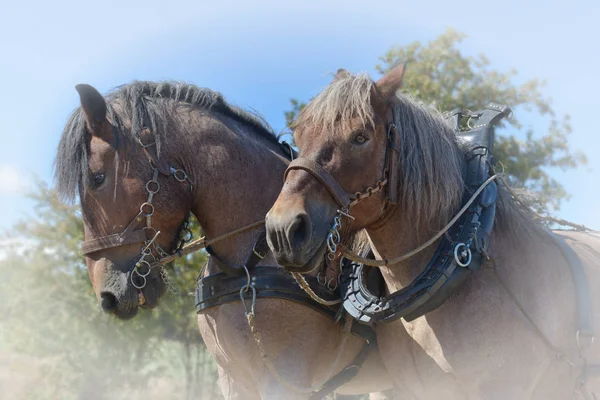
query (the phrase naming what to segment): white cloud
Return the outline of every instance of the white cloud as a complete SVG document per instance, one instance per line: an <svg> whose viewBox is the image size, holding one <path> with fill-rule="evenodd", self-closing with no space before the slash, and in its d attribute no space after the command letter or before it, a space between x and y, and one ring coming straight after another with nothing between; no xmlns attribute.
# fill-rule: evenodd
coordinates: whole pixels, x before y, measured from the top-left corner
<svg viewBox="0 0 600 400"><path fill-rule="evenodd" d="M24 172L21 171L13 165L0 165L0 195L22 195L29 189L30 181Z"/></svg>

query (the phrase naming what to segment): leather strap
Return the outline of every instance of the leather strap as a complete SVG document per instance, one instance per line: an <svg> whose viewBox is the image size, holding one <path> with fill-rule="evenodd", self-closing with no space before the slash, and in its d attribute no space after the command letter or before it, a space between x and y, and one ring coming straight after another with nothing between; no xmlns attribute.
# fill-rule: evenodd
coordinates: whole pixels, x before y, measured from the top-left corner
<svg viewBox="0 0 600 400"><path fill-rule="evenodd" d="M124 237L122 233L114 234L91 240L85 241L82 245L82 251L84 255L87 255L102 250L119 246L137 243L144 243L147 238L145 229L139 229L141 230L134 231Z"/></svg>
<svg viewBox="0 0 600 400"><path fill-rule="evenodd" d="M169 166L164 159L160 159L157 155L149 150L150 147L156 147L156 142L149 128L145 128L142 130L142 134L138 140L138 142L141 146L146 156L152 165L154 165L160 172L162 174L167 176L171 174Z"/></svg>
<svg viewBox="0 0 600 400"><path fill-rule="evenodd" d="M323 398L354 378L358 373L366 360L370 350L375 346L376 342L366 342L351 364L346 367L326 382L318 391L313 393L309 398L311 400L323 399Z"/></svg>
<svg viewBox="0 0 600 400"><path fill-rule="evenodd" d="M320 304L311 299L297 284L290 274L278 266L259 266L253 268L252 279L252 284L256 288L257 298L280 298L303 304L333 319L336 318L339 306L328 307ZM197 312L223 304L240 300L240 290L247 282L247 276L233 276L220 272L198 279L195 297L196 308ZM374 330L370 326L359 324L352 324L351 332L358 337L368 342L375 342L376 338ZM322 298L330 301L340 297L327 290L317 282L317 278L312 276L305 276L307 281L315 292Z"/></svg>
<svg viewBox="0 0 600 400"><path fill-rule="evenodd" d="M337 181L321 166L313 160L306 158L298 158L291 162L285 172L284 177L284 182L290 170L299 169L307 171L325 187L334 199L342 208L346 208L350 205L351 201L350 197Z"/></svg>
<svg viewBox="0 0 600 400"><path fill-rule="evenodd" d="M389 109L387 128L387 146L384 167L384 178L387 168L388 188L388 199L391 204L396 205L398 202L398 165L400 153L400 136L398 133L393 112L395 104L398 100L392 100L392 105ZM397 99L397 97L393 95L393 99Z"/></svg>

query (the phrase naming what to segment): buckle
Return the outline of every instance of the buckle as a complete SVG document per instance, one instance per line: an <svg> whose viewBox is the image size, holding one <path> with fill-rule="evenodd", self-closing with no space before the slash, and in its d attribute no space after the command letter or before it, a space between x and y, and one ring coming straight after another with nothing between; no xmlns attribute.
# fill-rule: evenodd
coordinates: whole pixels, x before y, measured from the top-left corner
<svg viewBox="0 0 600 400"><path fill-rule="evenodd" d="M266 255L266 253L264 254L259 253L256 249L257 248L253 248L253 252L255 256L256 255L260 260L263 260Z"/></svg>

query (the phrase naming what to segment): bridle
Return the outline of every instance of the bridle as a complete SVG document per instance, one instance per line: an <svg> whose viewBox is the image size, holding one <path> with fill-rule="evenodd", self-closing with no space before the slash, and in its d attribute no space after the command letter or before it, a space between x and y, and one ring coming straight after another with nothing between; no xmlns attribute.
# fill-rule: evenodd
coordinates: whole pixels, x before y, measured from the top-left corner
<svg viewBox="0 0 600 400"><path fill-rule="evenodd" d="M161 186L158 180L159 174L173 178L182 183L188 182L191 194L193 194L194 186L191 179L185 170L176 168L168 164L148 149L156 145L156 140L146 143L141 138L136 141L142 148L153 170L152 178L145 185L148 196L146 201L140 205L138 213L122 232L84 241L82 245L82 251L85 256L99 251L133 244L144 243L131 271L130 278L131 284L140 291L147 285L147 278L153 267L159 267L161 277L170 292L176 292L175 288L170 284L164 266L169 263L181 257L206 248L213 244L231 237L256 228L264 224L264 219L256 221L211 239L202 238L192 241L193 235L189 227L190 212L179 228L179 240L173 251L169 253L160 246L156 240L161 232L152 226L152 217L155 211L153 203L154 197L160 190ZM152 132L146 127L144 137L150 137Z"/></svg>
<svg viewBox="0 0 600 400"><path fill-rule="evenodd" d="M169 253L162 248L156 240L161 232L152 226L152 217L155 211L153 203L154 197L161 189L158 179L160 174L172 177L178 181L183 183L187 182L191 193L193 193L193 183L189 176L183 169L179 169L169 165L148 149L156 144L156 140L146 144L140 137L137 141L146 155L153 171L152 178L146 182L145 187L148 194L147 200L140 205L138 213L122 232L84 241L82 245L83 255L88 255L103 250L139 243L144 244L130 274L130 280L133 286L139 290L145 287L147 282L146 278L150 273L153 267L157 265L161 266L161 276L170 290L174 290L168 281L163 263L159 259L175 254L183 248L184 244L192 240L192 233L189 227L189 216L184 221L179 231L180 239L173 253ZM146 137L151 135L147 127L144 131Z"/></svg>
<svg viewBox="0 0 600 400"><path fill-rule="evenodd" d="M386 189L386 196L378 218L374 225L385 218L390 205L396 205L398 201L397 196L397 167L400 151L399 135L396 126L393 107L389 107L386 128L386 143L385 156L381 178L373 185L366 188L365 190L349 194L329 172L316 162L307 158L300 157L291 162L285 172L284 181L291 170L304 170L310 174L325 187L340 208L337 211L332 227L329 232L326 240L329 252L328 256L331 261L337 254L341 239L342 215L354 220L351 214L351 208L362 201Z"/></svg>

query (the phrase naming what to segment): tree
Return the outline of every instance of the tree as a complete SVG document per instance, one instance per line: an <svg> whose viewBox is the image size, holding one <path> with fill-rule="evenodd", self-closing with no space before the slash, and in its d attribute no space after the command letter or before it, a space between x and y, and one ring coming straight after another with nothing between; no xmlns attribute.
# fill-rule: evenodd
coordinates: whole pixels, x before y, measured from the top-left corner
<svg viewBox="0 0 600 400"><path fill-rule="evenodd" d="M89 279L80 246L83 239L83 227L78 205L65 205L56 192L40 181L38 190L31 196L35 202L35 216L11 228L9 238L26 238L25 244L13 248L4 246L2 253L6 255L0 262L0 349L31 356L41 371L38 382L28 385L27 395L32 398L95 399L146 398L158 398L158 392L149 388L159 382L168 387L168 392L162 394L178 398L217 398L219 393L216 387L216 366L205 350L197 325L192 294L200 267L205 260L205 254L197 253L177 262L169 272L169 277L179 293L166 295L157 309L141 313L131 321L121 321L100 311Z"/></svg>
<svg viewBox="0 0 600 400"><path fill-rule="evenodd" d="M541 91L546 82L533 79L521 84L514 84L513 79L517 74L515 68L505 73L492 68L488 59L483 54L476 57L464 56L458 46L466 36L449 28L445 33L426 45L416 42L403 46L393 47L381 57L375 68L382 75L400 63L407 62L402 91L424 102L429 103L441 111L449 111L456 108L475 110L485 107L490 101L509 105L513 111L513 116L497 129L495 157L503 163L511 185L528 190L536 194L533 203L539 211L558 210L563 200L569 197L563 186L548 174L547 167L556 167L566 170L588 163L584 154L570 152L567 139L571 131L569 114L560 118L552 107L550 98L543 95ZM523 111L537 113L549 120L548 130L543 134L536 134L530 129L525 129L519 121ZM292 98L291 109L285 113L288 128L306 104ZM523 139L512 133L524 130Z"/></svg>

